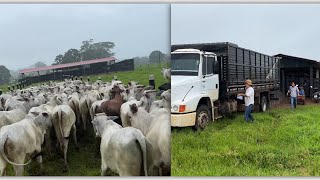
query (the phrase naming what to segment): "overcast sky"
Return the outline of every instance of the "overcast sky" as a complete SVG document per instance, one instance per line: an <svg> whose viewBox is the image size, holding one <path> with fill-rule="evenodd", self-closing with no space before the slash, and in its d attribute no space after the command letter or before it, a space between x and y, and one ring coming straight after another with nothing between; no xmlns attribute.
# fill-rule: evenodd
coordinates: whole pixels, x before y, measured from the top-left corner
<svg viewBox="0 0 320 180"><path fill-rule="evenodd" d="M317 60L320 60L320 4L316 5L250 5L246 4L232 5L216 5L212 4L190 5L176 4L171 6L171 40L172 44L189 43L214 42L231 42L237 44L242 47L270 55L274 55L280 53Z"/></svg>
<svg viewBox="0 0 320 180"><path fill-rule="evenodd" d="M62 54L71 48L79 49L81 45L82 41L92 39L96 42L111 41L115 43L115 57L119 59L132 58L136 56L148 56L152 50L160 50L166 53L170 53L170 21L169 16L170 12L169 5L163 4L104 4L44 4L40 5L32 4L0 4L0 65L4 65L10 69L15 69L27 67L40 60L49 65L53 63L56 55Z"/></svg>

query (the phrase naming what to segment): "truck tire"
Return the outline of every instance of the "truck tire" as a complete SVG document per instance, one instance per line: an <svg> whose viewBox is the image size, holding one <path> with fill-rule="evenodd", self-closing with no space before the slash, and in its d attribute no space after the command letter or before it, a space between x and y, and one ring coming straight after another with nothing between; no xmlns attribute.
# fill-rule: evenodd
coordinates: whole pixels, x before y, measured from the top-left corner
<svg viewBox="0 0 320 180"><path fill-rule="evenodd" d="M192 128L196 131L202 129L204 129L206 125L207 125L211 118L210 112L208 107L206 106L208 105L200 105L197 109L196 113L196 117L195 126Z"/></svg>
<svg viewBox="0 0 320 180"><path fill-rule="evenodd" d="M265 96L262 96L260 106L260 110L261 112L265 112L267 109L267 100Z"/></svg>

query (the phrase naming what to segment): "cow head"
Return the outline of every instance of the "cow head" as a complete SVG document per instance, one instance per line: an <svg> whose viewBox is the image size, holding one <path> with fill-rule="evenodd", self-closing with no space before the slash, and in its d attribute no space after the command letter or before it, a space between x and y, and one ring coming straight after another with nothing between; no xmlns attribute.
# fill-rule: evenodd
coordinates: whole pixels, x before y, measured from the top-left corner
<svg viewBox="0 0 320 180"><path fill-rule="evenodd" d="M138 106L134 103L131 105L129 105L131 113L134 114L136 114L138 111Z"/></svg>

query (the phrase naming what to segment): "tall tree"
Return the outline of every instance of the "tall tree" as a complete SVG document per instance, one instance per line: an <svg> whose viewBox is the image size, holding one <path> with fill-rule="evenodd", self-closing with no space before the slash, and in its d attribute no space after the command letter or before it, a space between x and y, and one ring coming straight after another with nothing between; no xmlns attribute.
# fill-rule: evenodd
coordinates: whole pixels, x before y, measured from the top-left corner
<svg viewBox="0 0 320 180"><path fill-rule="evenodd" d="M63 60L63 56L64 57L62 54L58 54L60 55L57 55L53 64L51 65L54 65L61 64Z"/></svg>
<svg viewBox="0 0 320 180"><path fill-rule="evenodd" d="M79 50L75 49L69 49L64 55L62 59L62 62L63 64L68 63L78 62L81 61L81 55Z"/></svg>
<svg viewBox="0 0 320 180"><path fill-rule="evenodd" d="M114 49L115 44L112 42L103 42L93 43L93 39L88 40L90 41L84 41L82 42L82 46L80 47L80 51L82 59L82 61L84 61L94 59L98 59L102 58L114 56L112 55L116 54L112 52L113 47Z"/></svg>
<svg viewBox="0 0 320 180"><path fill-rule="evenodd" d="M4 65L0 65L0 84L8 83L11 76L10 72Z"/></svg>
<svg viewBox="0 0 320 180"><path fill-rule="evenodd" d="M32 66L37 67L43 67L48 66L46 64L40 61L38 62L37 62Z"/></svg>
<svg viewBox="0 0 320 180"><path fill-rule="evenodd" d="M163 61L164 57L164 55L161 51L157 50L153 51L152 51L149 56L149 61L152 63L161 63L159 62Z"/></svg>

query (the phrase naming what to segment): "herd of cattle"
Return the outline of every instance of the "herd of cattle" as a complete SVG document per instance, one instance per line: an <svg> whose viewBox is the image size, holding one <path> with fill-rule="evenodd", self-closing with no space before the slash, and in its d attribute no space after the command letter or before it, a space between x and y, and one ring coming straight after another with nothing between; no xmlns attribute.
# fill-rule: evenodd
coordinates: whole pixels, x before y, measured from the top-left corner
<svg viewBox="0 0 320 180"><path fill-rule="evenodd" d="M97 139L91 140L97 143L97 150L101 155L101 175L107 175L109 170L123 176L146 175L170 175L170 113L169 109L171 100L170 89L162 92L160 98L156 98L157 93L154 87L140 85L132 80L126 85L117 79L111 82L105 82L98 80L93 83L67 79L63 82L44 84L21 90L12 91L0 96L0 172L2 176L6 174L7 164L13 165L16 175L23 175L24 167L35 158L40 165L40 171L43 171L41 147L45 146L48 150L48 156L51 156L52 147L60 148L64 161L64 171L69 171L67 156L69 138L72 137L76 147L79 148L77 139L81 140L80 133L87 135L88 127L92 125Z"/></svg>

